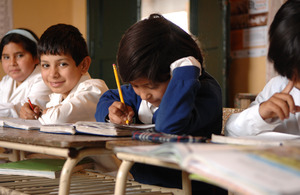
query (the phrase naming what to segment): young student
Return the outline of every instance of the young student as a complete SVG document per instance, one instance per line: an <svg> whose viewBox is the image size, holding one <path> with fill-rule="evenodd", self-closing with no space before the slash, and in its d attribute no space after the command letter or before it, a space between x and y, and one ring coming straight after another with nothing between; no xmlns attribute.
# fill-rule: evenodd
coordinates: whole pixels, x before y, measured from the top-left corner
<svg viewBox="0 0 300 195"><path fill-rule="evenodd" d="M41 116L38 115L42 109L38 106L33 104L34 112L27 103L21 108L25 111L21 118L33 119L37 115L42 124L65 123L72 123L80 120L91 121L95 121L94 115L96 110L97 103L101 95L108 89L104 81L99 79L91 79L88 70L90 66L91 60L89 56L86 42L77 28L71 25L63 24L58 24L50 27L42 34L38 46L38 53L40 57L42 77L47 86L54 92L50 96L50 100L43 111Z"/></svg>
<svg viewBox="0 0 300 195"><path fill-rule="evenodd" d="M40 71L39 59L37 55L37 44L39 39L31 30L25 29L15 29L6 33L2 39L0 45L1 61L3 70L6 74L0 82L0 117L11 117L18 118L20 113L21 106L26 102L28 97L35 104L44 109L46 104L49 100L50 89L43 82Z"/></svg>
<svg viewBox="0 0 300 195"><path fill-rule="evenodd" d="M117 63L121 79L129 85L123 85L122 89L125 105L120 102L119 94L117 90L109 90L100 98L95 116L98 121L109 121L113 123L124 124L128 120L132 123L141 123L148 124L155 123L155 129L160 132L180 135L185 134L197 136L205 136L210 137L212 133L220 134L222 126L222 105L221 90L219 85L214 78L207 73L203 67L203 58L200 50L197 44L189 34L159 14L151 14L149 18L138 22L130 27L125 33L120 42L117 57ZM158 185L169 187L181 187L181 175L179 171L140 164L136 164L132 167L131 172L136 180L142 183Z"/></svg>
<svg viewBox="0 0 300 195"><path fill-rule="evenodd" d="M281 132L300 135L300 106L300 42L300 0L289 0L283 4L276 14L269 30L269 46L268 57L270 61L274 63L274 68L280 74L268 82L262 91L258 95L255 101L247 109L240 113L231 115L225 127L225 133L229 136L233 136L256 135L263 132L270 131Z"/></svg>

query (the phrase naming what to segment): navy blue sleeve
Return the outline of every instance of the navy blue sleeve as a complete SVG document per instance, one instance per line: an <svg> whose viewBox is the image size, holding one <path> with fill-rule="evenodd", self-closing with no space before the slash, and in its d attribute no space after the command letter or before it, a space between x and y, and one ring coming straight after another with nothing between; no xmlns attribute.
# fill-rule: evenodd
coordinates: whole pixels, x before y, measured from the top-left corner
<svg viewBox="0 0 300 195"><path fill-rule="evenodd" d="M222 126L222 98L221 89L218 83L207 73L203 70L202 74L199 78L199 68L192 66L186 66L174 69L172 78L168 86L158 110L155 113L153 119L157 130L161 132L173 134L185 134L202 136L206 136L210 137L212 133L220 134Z"/></svg>
<svg viewBox="0 0 300 195"><path fill-rule="evenodd" d="M99 103L98 101L96 112L95 115L96 121L102 122L106 122L106 116L107 118L109 112L108 109L115 101L120 101L119 94L117 89L111 89L107 91L100 97ZM139 105L138 102L140 102L131 85L125 85L121 86L123 97L126 105L131 106L135 113L137 113L137 105Z"/></svg>

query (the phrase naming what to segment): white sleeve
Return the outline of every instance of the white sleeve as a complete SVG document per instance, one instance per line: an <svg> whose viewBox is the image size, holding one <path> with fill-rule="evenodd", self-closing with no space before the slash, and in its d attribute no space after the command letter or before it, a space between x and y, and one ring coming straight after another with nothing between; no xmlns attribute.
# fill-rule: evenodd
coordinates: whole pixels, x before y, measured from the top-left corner
<svg viewBox="0 0 300 195"><path fill-rule="evenodd" d="M187 66L195 66L199 68L200 69L200 73L199 77L201 74L201 65L199 61L197 60L192 56L187 56L189 57L185 57L177 60L170 65L171 73L173 72L175 68Z"/></svg>
<svg viewBox="0 0 300 195"><path fill-rule="evenodd" d="M42 115L40 120L43 124L66 123L74 123L78 121L96 121L94 116L96 111L96 107L99 100L101 96L104 92L109 90L103 80L97 79L99 81L95 82L96 79L93 79L93 85L89 82L82 85L80 84L77 89L73 96L67 100L67 99L58 105L48 109L46 113Z"/></svg>
<svg viewBox="0 0 300 195"><path fill-rule="evenodd" d="M10 103L0 103L0 117L9 117L18 118L19 116L17 112L14 104Z"/></svg>
<svg viewBox="0 0 300 195"><path fill-rule="evenodd" d="M49 102L50 98L49 99L49 94L51 94L51 90L47 87L42 78L43 77L37 77L34 82L31 86L31 88L29 91L28 96L33 104L38 105L41 109L45 109L46 108L46 104ZM27 103L27 97L24 97L25 101L23 99L22 106L25 102L26 101Z"/></svg>
<svg viewBox="0 0 300 195"><path fill-rule="evenodd" d="M270 131L274 129L279 125L280 125L280 119L276 120L269 123L262 119L260 115L258 110L259 108L259 104L256 104L243 111L240 113L236 113L231 115L226 123L225 128L225 135L228 136L235 136L233 137L240 136L256 135L258 134L266 131Z"/></svg>

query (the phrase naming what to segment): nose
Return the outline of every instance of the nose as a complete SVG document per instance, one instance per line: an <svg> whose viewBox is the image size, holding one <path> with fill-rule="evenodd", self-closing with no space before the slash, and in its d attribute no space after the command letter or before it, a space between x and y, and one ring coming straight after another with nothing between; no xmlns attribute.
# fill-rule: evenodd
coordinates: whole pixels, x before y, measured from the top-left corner
<svg viewBox="0 0 300 195"><path fill-rule="evenodd" d="M151 98L151 94L150 94L146 92L141 92L140 95L141 99L144 100L149 100Z"/></svg>
<svg viewBox="0 0 300 195"><path fill-rule="evenodd" d="M16 66L17 64L16 58L15 57L11 57L10 60L10 65L12 66Z"/></svg>
<svg viewBox="0 0 300 195"><path fill-rule="evenodd" d="M54 66L50 68L49 71L49 76L54 77L52 78L56 78L60 75L59 74L58 70L56 66Z"/></svg>

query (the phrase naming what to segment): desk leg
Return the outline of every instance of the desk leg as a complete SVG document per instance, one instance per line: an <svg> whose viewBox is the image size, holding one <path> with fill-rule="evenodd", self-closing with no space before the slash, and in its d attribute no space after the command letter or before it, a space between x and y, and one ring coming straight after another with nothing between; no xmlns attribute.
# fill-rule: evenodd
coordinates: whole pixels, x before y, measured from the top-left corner
<svg viewBox="0 0 300 195"><path fill-rule="evenodd" d="M108 150L101 148L85 148L87 149L82 149L78 151L78 154L76 158L74 158L68 157L63 167L60 178L59 189L59 195L68 195L69 193L70 187L70 183L72 171L75 166L79 161L85 157L89 156L105 154L111 154L113 153L109 150Z"/></svg>
<svg viewBox="0 0 300 195"><path fill-rule="evenodd" d="M191 185L191 180L189 178L189 173L185 172L187 171L182 171L182 186L183 194L187 195L191 195L192 194Z"/></svg>
<svg viewBox="0 0 300 195"><path fill-rule="evenodd" d="M126 184L127 177L130 169L133 166L134 162L125 160L123 160L119 168L116 179L115 190L115 195L123 195L125 194Z"/></svg>
<svg viewBox="0 0 300 195"><path fill-rule="evenodd" d="M70 186L70 182L72 171L75 166L81 158L67 158L67 159L63 167L60 177L59 191L59 195L67 195L69 194Z"/></svg>

